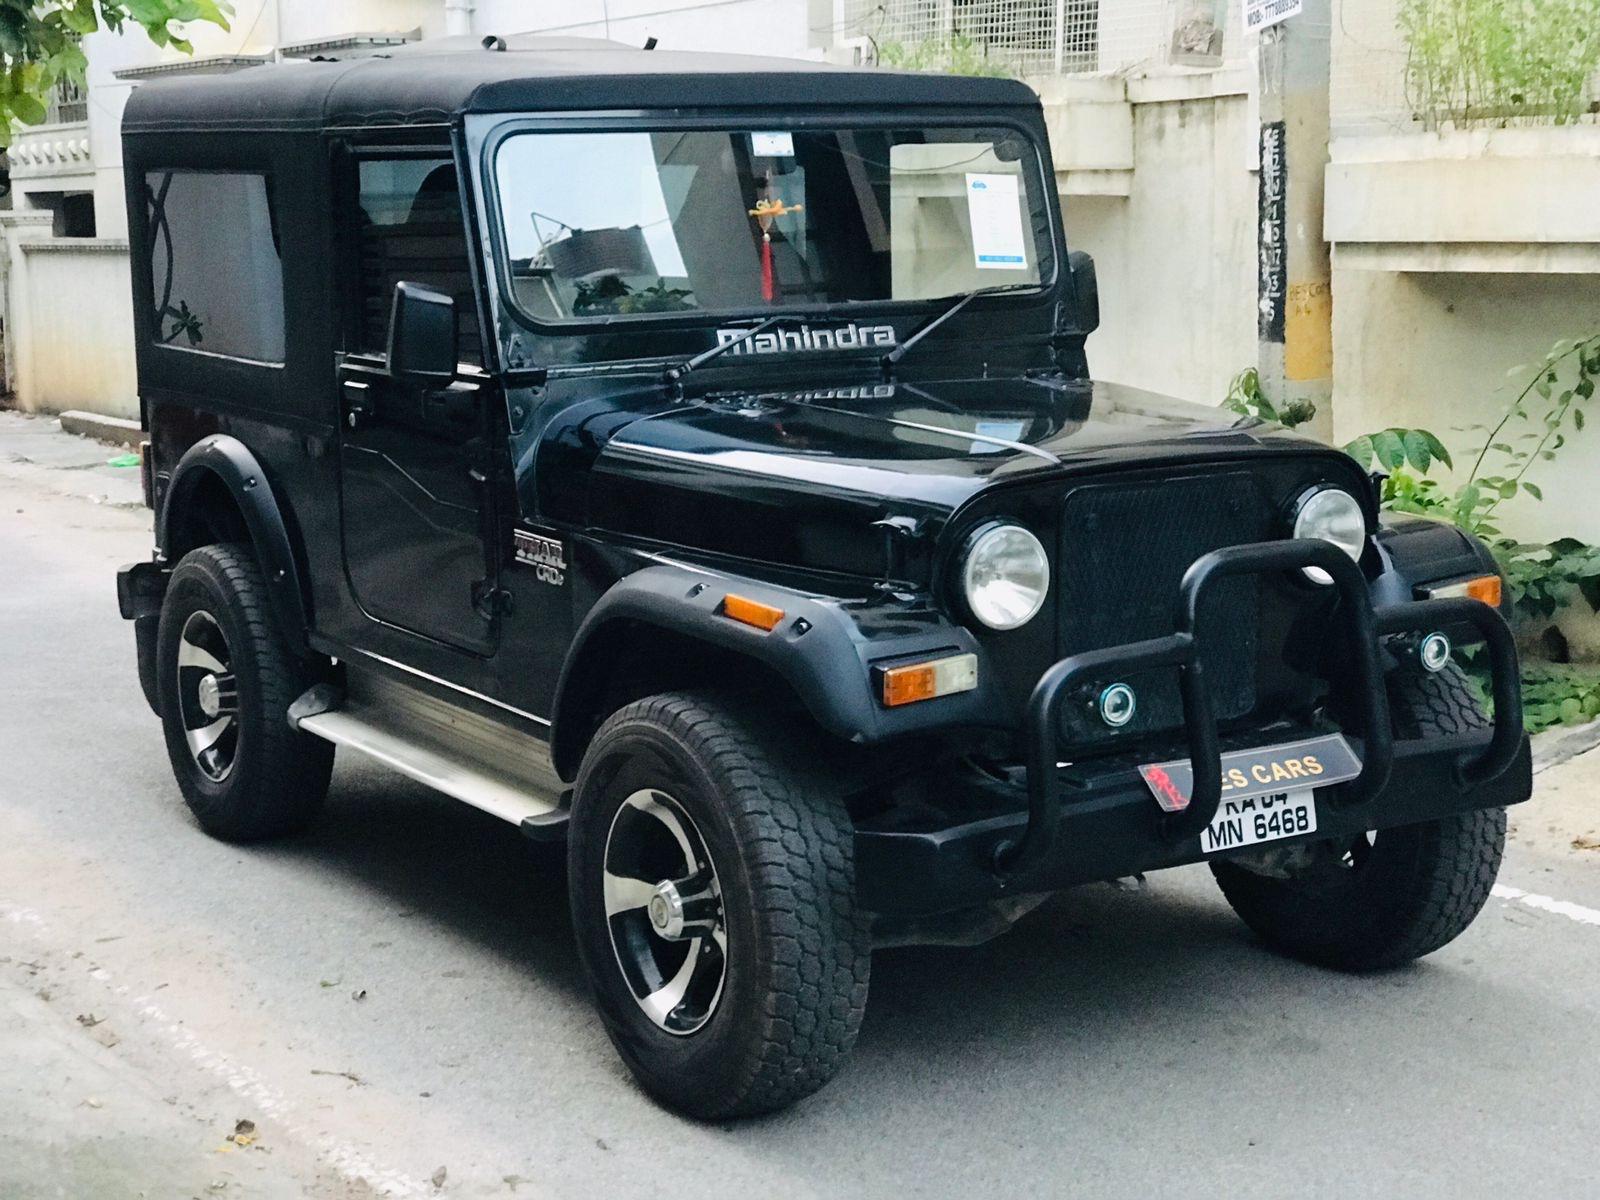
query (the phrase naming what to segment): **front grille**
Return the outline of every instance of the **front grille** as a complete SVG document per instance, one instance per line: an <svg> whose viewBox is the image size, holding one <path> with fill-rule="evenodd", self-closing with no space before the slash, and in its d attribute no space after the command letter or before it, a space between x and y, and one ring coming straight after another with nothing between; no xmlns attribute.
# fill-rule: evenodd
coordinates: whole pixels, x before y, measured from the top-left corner
<svg viewBox="0 0 1600 1200"><path fill-rule="evenodd" d="M1175 631L1178 587L1185 570L1204 553L1226 546L1264 540L1273 536L1273 514L1254 478L1245 471L1083 486L1070 492L1065 501L1059 562L1061 654L1066 655L1169 634ZM1200 613L1199 634L1212 699L1219 720L1243 715L1254 707L1260 596L1259 580L1246 576L1214 584ZM1129 678L1138 695L1138 715L1122 734L1146 733L1182 725L1182 708L1174 672ZM1108 730L1090 713L1068 704L1067 735L1076 742L1105 740Z"/></svg>

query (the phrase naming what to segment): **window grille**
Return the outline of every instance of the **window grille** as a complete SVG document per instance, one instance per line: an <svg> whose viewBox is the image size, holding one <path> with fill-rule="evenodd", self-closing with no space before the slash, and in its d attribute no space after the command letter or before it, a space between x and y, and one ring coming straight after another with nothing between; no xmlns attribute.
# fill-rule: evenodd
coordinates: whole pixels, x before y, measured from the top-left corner
<svg viewBox="0 0 1600 1200"><path fill-rule="evenodd" d="M882 62L937 68L953 60L958 66L992 65L996 72L1026 75L1114 72L1144 64L1170 62L1174 29L1192 18L1191 8L1226 12L1225 53L1232 58L1240 55L1236 0L1227 0L1220 10L1206 0L840 0L837 40L866 42L865 52Z"/></svg>

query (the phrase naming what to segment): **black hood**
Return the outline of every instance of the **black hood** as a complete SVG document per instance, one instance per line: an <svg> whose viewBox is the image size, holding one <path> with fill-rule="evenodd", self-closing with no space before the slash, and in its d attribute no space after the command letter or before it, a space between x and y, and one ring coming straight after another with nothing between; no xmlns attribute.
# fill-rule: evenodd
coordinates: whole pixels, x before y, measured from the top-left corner
<svg viewBox="0 0 1600 1200"><path fill-rule="evenodd" d="M704 546L710 530L717 550L765 561L867 574L881 569L883 550L878 536L863 536L871 522L901 514L939 526L981 492L1102 469L1139 468L1290 454L1343 459L1337 452L1275 426L1121 385L1046 376L863 384L808 390L714 392L609 428L594 464L589 515L593 525L682 544Z"/></svg>
<svg viewBox="0 0 1600 1200"><path fill-rule="evenodd" d="M695 402L632 422L615 431L602 458L690 457L706 472L754 473L798 483L954 506L985 485L1083 466L1201 458L1259 448L1311 449L1319 443L1219 408L1194 404L1123 385L1046 377L865 384L805 391L725 391L708 394Z"/></svg>

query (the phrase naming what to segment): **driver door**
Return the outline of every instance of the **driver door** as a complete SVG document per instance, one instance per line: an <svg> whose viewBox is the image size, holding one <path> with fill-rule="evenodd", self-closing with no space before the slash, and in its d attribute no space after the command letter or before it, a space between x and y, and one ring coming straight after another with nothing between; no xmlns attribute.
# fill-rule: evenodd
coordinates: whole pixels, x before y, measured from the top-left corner
<svg viewBox="0 0 1600 1200"><path fill-rule="evenodd" d="M362 611L382 622L482 656L492 653L496 637L496 566L491 550L492 518L488 463L488 403L492 386L476 367L482 356L455 163L444 152L350 156L345 195L350 198L341 278L346 288L347 348L337 369L341 408L341 522L348 580ZM403 281L421 283L455 298L462 375L445 387L396 379L387 371L386 350L394 284Z"/></svg>

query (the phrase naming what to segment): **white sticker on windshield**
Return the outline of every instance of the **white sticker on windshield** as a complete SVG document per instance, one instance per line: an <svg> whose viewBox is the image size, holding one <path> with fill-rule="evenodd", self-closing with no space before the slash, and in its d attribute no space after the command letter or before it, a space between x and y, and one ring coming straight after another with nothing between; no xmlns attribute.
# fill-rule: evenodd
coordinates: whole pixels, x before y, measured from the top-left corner
<svg viewBox="0 0 1600 1200"><path fill-rule="evenodd" d="M987 439L998 439L974 442L970 452L976 454L1003 453L1009 448L1001 442L1020 442L1024 434L1025 422L1018 420L977 420L973 432L977 437Z"/></svg>
<svg viewBox="0 0 1600 1200"><path fill-rule="evenodd" d="M751 153L757 157L794 157L793 136L788 130L777 132L751 132Z"/></svg>
<svg viewBox="0 0 1600 1200"><path fill-rule="evenodd" d="M966 188L973 249L977 269L1026 269L1025 241L1018 187L1019 177L1015 175L987 173L966 173Z"/></svg>

